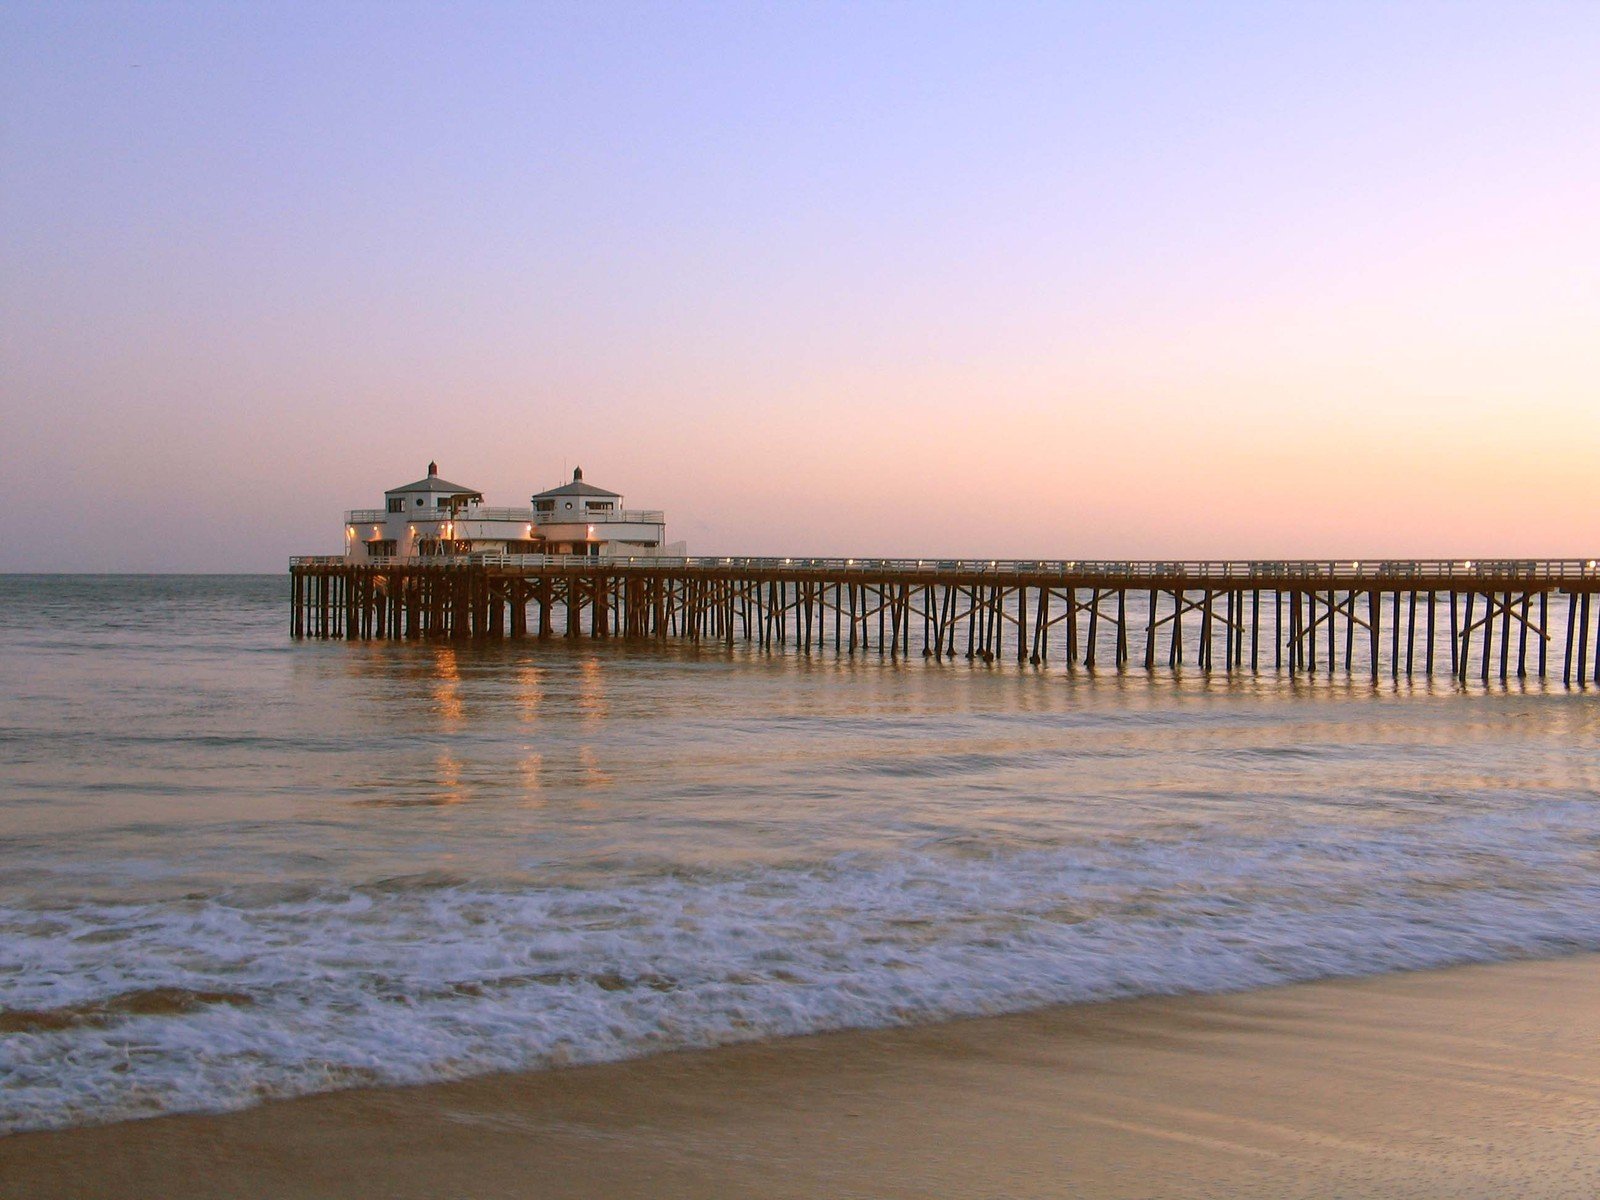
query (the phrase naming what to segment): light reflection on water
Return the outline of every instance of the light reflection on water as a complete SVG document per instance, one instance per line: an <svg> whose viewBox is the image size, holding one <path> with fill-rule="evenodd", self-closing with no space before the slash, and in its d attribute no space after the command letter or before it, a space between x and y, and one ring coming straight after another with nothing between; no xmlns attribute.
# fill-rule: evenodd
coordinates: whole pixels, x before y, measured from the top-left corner
<svg viewBox="0 0 1600 1200"><path fill-rule="evenodd" d="M0 579L0 1007L19 1028L0 1040L0 1131L240 1104L360 1082L407 1082L850 1026L879 1025L1151 992L1224 988L1600 947L1600 824L1595 693L1411 683L1101 672L619 643L289 643L281 579ZM152 996L182 1001L141 1013Z"/></svg>
<svg viewBox="0 0 1600 1200"><path fill-rule="evenodd" d="M2 702L5 840L0 889L34 893L42 860L58 865L45 886L114 894L134 875L159 890L303 875L350 881L439 868L494 882L684 865L820 861L841 854L937 845L998 850L1108 837L1171 838L1202 828L1270 828L1323 820L1378 828L1539 799L1594 796L1595 699L1530 683L1486 692L1447 681L1404 683L1078 671L1028 667L615 643L291 643L285 636L281 579L12 580L0 585L39 602L4 604L0 666L18 685Z"/></svg>

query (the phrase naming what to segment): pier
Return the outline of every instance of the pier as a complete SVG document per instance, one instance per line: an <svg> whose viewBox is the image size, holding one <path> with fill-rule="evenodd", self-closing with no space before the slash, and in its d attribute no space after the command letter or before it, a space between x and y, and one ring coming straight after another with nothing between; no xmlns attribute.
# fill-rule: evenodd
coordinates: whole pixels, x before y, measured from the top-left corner
<svg viewBox="0 0 1600 1200"><path fill-rule="evenodd" d="M476 555L359 561L337 556L291 559L291 634L296 638L617 638L753 645L765 649L974 660L1083 668L1366 675L1397 680L1451 675L1460 680L1554 679L1579 688L1600 682L1600 564L1595 560L1089 561L698 557L584 557L532 554Z"/></svg>

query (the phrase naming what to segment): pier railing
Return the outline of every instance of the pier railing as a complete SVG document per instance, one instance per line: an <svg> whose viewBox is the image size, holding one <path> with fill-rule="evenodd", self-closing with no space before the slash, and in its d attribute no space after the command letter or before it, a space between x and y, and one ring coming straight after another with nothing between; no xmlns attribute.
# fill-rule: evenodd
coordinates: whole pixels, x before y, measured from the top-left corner
<svg viewBox="0 0 1600 1200"><path fill-rule="evenodd" d="M1256 580L1313 581L1336 580L1340 586L1365 581L1388 584L1409 580L1551 582L1600 579L1600 559L1485 559L1165 560L1031 560L995 559L731 556L611 556L595 558L573 555L479 553L421 558L381 557L348 560L341 556L302 556L291 559L291 566L336 566L349 562L367 567L448 566L480 566L531 570L616 569L756 570L764 572L891 573L917 575L951 574L1033 578L1042 576L1113 581L1178 580L1225 583Z"/></svg>

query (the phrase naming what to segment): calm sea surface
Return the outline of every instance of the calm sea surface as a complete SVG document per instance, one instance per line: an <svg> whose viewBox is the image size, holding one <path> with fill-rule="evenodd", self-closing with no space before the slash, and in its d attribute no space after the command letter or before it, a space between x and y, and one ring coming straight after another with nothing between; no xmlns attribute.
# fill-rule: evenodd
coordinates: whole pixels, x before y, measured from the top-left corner
<svg viewBox="0 0 1600 1200"><path fill-rule="evenodd" d="M830 1028L883 1025L1143 993L1236 989L1299 979L1600 948L1600 697L1554 687L1173 676L758 652L597 644L291 643L285 577L0 578L0 1130L61 1126L173 1111L235 1107L268 1096L589 1061Z"/></svg>

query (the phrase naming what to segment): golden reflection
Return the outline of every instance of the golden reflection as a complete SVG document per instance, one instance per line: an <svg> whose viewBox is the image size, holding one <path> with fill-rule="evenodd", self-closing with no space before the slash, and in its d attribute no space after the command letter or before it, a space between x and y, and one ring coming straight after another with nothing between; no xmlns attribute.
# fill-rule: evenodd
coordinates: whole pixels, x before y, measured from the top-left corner
<svg viewBox="0 0 1600 1200"><path fill-rule="evenodd" d="M520 719L526 724L538 720L542 694L542 685L541 672L537 667L529 665L517 671L516 703Z"/></svg>
<svg viewBox="0 0 1600 1200"><path fill-rule="evenodd" d="M599 756L591 745L580 746L578 758L581 768L580 783L585 786L606 786L612 782L612 777L601 766Z"/></svg>
<svg viewBox="0 0 1600 1200"><path fill-rule="evenodd" d="M530 750L519 761L519 770L524 807L545 807L546 799L541 793L543 785L542 780L543 754Z"/></svg>
<svg viewBox="0 0 1600 1200"><path fill-rule="evenodd" d="M578 681L578 709L588 721L603 721L609 714L609 706L604 687L604 667L597 658L588 658L580 663Z"/></svg>
<svg viewBox="0 0 1600 1200"><path fill-rule="evenodd" d="M464 803L469 797L463 785L463 764L447 750L442 750L435 757L437 795L436 804L455 804Z"/></svg>
<svg viewBox="0 0 1600 1200"><path fill-rule="evenodd" d="M454 728L463 723L465 715L456 649L444 645L435 652L435 671L432 690L435 711L442 717L446 728Z"/></svg>

